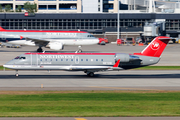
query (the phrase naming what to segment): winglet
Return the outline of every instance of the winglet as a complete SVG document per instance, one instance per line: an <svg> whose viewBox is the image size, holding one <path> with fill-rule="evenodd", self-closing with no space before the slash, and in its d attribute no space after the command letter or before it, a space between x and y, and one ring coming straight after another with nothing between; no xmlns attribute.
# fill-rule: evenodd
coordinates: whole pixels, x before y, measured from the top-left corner
<svg viewBox="0 0 180 120"><path fill-rule="evenodd" d="M0 25L0 31L4 31L6 29L3 29Z"/></svg>
<svg viewBox="0 0 180 120"><path fill-rule="evenodd" d="M118 67L120 62L120 58L114 65L113 67Z"/></svg>
<svg viewBox="0 0 180 120"><path fill-rule="evenodd" d="M20 36L20 39L23 39L23 36Z"/></svg>

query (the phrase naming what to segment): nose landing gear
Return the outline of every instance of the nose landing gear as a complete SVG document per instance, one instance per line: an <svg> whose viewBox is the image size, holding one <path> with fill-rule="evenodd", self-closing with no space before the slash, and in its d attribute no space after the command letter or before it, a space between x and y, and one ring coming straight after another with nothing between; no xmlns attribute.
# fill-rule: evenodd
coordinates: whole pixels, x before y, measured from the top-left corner
<svg viewBox="0 0 180 120"><path fill-rule="evenodd" d="M78 50L74 53L81 53L82 51L82 46L78 46Z"/></svg>
<svg viewBox="0 0 180 120"><path fill-rule="evenodd" d="M16 72L15 76L18 77L19 76L18 71L17 69Z"/></svg>

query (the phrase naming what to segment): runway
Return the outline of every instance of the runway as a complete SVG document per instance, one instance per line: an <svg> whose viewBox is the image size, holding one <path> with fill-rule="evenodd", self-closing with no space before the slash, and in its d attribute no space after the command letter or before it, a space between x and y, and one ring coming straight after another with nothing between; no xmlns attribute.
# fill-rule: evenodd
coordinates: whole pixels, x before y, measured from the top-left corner
<svg viewBox="0 0 180 120"><path fill-rule="evenodd" d="M15 71L1 71L0 74L0 90L10 90L14 91L15 90L36 91L41 90L39 91L46 90L168 90L172 91L175 90L179 91L180 89L180 70L155 70L157 71L151 70L129 70L125 71L115 71L99 72L95 73L95 77L89 77L85 74L82 72L78 72L56 71L51 71L50 73L46 71L19 71L19 77L15 77Z"/></svg>

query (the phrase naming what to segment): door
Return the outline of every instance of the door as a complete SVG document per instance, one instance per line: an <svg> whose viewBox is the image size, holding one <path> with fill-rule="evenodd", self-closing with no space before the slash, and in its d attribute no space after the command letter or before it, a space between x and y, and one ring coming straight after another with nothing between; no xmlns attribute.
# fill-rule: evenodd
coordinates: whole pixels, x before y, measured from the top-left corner
<svg viewBox="0 0 180 120"><path fill-rule="evenodd" d="M32 54L31 52L30 62L32 67L33 66L38 66L39 65L39 61L38 54Z"/></svg>

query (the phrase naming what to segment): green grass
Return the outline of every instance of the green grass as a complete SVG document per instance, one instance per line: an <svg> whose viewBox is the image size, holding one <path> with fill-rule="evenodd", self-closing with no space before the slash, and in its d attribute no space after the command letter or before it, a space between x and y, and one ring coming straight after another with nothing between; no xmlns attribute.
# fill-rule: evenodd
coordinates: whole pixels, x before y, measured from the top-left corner
<svg viewBox="0 0 180 120"><path fill-rule="evenodd" d="M5 67L2 66L0 66L0 70L1 70Z"/></svg>
<svg viewBox="0 0 180 120"><path fill-rule="evenodd" d="M3 70L4 70L4 67L2 66L0 66L0 71ZM12 69L5 68L5 71L6 70L10 70Z"/></svg>
<svg viewBox="0 0 180 120"><path fill-rule="evenodd" d="M41 117L46 117L44 116L53 117L74 117L76 116L80 117L94 116L92 117L99 116L106 116L104 117L112 116L116 117L117 116L180 116L180 92L173 92L167 93L159 92L155 93L147 92L133 92L135 93L127 92L120 92L114 91L106 92L99 92L91 91L93 92L75 93L77 92L67 93L53 93L31 94L1 94L0 97L0 117L34 117L32 116Z"/></svg>
<svg viewBox="0 0 180 120"><path fill-rule="evenodd" d="M146 67L136 68L136 70L180 70L180 66L144 66Z"/></svg>

